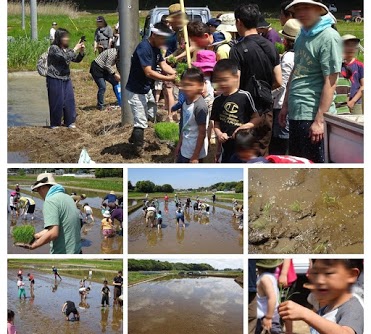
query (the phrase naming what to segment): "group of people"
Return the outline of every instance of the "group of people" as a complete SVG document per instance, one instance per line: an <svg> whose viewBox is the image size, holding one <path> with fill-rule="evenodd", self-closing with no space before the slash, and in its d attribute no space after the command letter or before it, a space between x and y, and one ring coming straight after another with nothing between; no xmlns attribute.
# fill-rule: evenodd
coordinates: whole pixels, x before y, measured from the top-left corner
<svg viewBox="0 0 371 334"><path fill-rule="evenodd" d="M260 260L249 260L249 334L259 334L268 332L274 334L284 333L293 334L293 322L301 321L309 325L311 334L328 333L364 333L364 309L363 302L364 296L363 259L313 259L308 262L307 282L301 287L296 283L298 279L292 259L264 259ZM304 293L298 289L308 289L307 300L311 307L309 308L293 301L294 295Z"/></svg>
<svg viewBox="0 0 371 334"><path fill-rule="evenodd" d="M22 219L27 220L29 215L31 216L31 220L34 220L34 215L36 207L36 203L32 198L25 196L21 195L21 189L19 185L20 184L16 184L14 191L10 192L9 203L9 209L12 219L21 217Z"/></svg>
<svg viewBox="0 0 371 334"><path fill-rule="evenodd" d="M279 35L266 21L256 4L242 4L235 10L234 15L225 14L206 23L191 20L187 25L194 60L193 65L182 74L178 102L172 111L180 110L179 132L180 136L176 152L176 161L182 163L201 163L209 154L209 146L214 132L217 145L216 162L251 163L317 163L324 162L324 113L345 113L338 110L342 105L348 113L360 113L363 93L363 64L356 59L361 40L353 35L340 36L336 29L336 20L325 5L320 2L311 0L295 0L282 3L280 20L283 27ZM177 70L169 64L175 59L180 63L186 56L183 29L186 19L178 4L169 6L169 16L152 27L150 37L139 44L133 55L130 73L126 88L134 118L133 132L129 141L138 155L143 154L144 140L144 131L156 114L156 101L152 87L153 81L173 82ZM344 101L335 104L335 94L339 77L346 80L349 86L342 95ZM170 47L175 39L178 43L176 50L169 54ZM283 45L284 53L279 55L277 44Z"/></svg>
<svg viewBox="0 0 371 334"><path fill-rule="evenodd" d="M44 229L34 235L35 240L31 245L20 244L18 245L33 250L38 248L48 243L50 244L50 254L81 254L81 229L86 225L88 226L94 223L93 209L87 203L81 204L86 198L85 194L78 195L75 193L67 194L63 186L57 183L52 173L43 173L38 175L36 182L32 185L31 190L38 193L44 201L43 210ZM123 220L122 197L117 196L112 190L102 201L102 214L104 218L101 224L102 233L105 238L110 236L119 235L123 235ZM115 228L114 221L117 220L119 224L118 230ZM30 212L29 208L26 212Z"/></svg>

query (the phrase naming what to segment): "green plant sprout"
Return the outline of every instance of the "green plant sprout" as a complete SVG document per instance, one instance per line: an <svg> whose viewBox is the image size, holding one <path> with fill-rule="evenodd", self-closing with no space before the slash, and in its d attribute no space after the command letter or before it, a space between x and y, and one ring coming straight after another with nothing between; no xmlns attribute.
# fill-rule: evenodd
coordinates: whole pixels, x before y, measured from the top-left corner
<svg viewBox="0 0 371 334"><path fill-rule="evenodd" d="M301 204L297 199L295 202L290 205L290 208L293 212L298 213L302 212L302 209Z"/></svg>
<svg viewBox="0 0 371 334"><path fill-rule="evenodd" d="M31 244L31 243L34 239L35 232L35 228L31 225L25 225L21 226L18 226L13 229L13 237L16 243L18 243Z"/></svg>
<svg viewBox="0 0 371 334"><path fill-rule="evenodd" d="M328 207L337 207L338 205L338 197L334 196L331 196L328 192L324 193L322 199L323 197L323 203Z"/></svg>

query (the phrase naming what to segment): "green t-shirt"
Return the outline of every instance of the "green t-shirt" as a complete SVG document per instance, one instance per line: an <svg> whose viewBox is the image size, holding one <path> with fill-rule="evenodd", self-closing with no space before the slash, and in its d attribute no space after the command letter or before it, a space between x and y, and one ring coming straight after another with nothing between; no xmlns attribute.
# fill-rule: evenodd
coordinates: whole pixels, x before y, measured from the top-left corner
<svg viewBox="0 0 371 334"><path fill-rule="evenodd" d="M72 198L68 195L62 192L46 197L43 209L44 223L45 228L58 225L59 227L59 235L57 239L50 242L50 254L79 254L81 250L80 222L78 210Z"/></svg>
<svg viewBox="0 0 371 334"><path fill-rule="evenodd" d="M289 119L296 120L314 120L318 111L324 83L324 77L332 74L341 72L342 58L342 41L340 36L337 31L329 27L314 36L305 36L302 32L295 42L295 66L289 92ZM333 113L337 113L334 102L328 112Z"/></svg>

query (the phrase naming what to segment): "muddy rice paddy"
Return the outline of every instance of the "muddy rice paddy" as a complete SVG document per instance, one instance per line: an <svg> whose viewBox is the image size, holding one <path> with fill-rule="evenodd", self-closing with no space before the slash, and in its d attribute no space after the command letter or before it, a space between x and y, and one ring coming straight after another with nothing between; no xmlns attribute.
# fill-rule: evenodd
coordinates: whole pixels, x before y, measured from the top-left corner
<svg viewBox="0 0 371 334"><path fill-rule="evenodd" d="M185 210L185 228L177 226L175 214L176 210L175 202L171 201L167 205L161 200L160 207L163 218L162 229L146 227L142 207L130 214L128 218L128 241L129 253L134 254L139 254L143 253L150 254L162 253L171 254L177 253L190 254L241 254L243 251L243 232L238 229L240 219L233 217L232 206L228 209L210 205L210 210L209 214L196 211L192 208ZM129 200L129 204L134 202Z"/></svg>
<svg viewBox="0 0 371 334"><path fill-rule="evenodd" d="M223 333L243 334L243 289L231 278L202 277L196 278L181 278L177 276L172 276L130 287L128 291L128 301L129 333L136 334L144 333L159 334L186 334L190 333L197 334L219 334Z"/></svg>
<svg viewBox="0 0 371 334"><path fill-rule="evenodd" d="M249 253L299 253L358 254L363 253L364 227L364 181L362 169L347 169L337 168L333 169L249 169Z"/></svg>

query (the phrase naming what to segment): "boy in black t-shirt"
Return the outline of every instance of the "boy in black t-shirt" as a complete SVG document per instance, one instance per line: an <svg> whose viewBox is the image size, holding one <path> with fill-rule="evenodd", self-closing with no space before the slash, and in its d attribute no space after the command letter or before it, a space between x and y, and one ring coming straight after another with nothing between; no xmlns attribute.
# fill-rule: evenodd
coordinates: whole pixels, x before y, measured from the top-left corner
<svg viewBox="0 0 371 334"><path fill-rule="evenodd" d="M235 151L235 136L238 131L245 129L251 129L259 126L260 121L260 117L257 111L252 97L250 93L239 89L239 74L238 65L234 60L228 59L223 59L216 64L213 75L215 81L218 85L218 89L223 93L214 100L211 117L214 122L215 133L219 142L222 146L222 157L221 162L228 163Z"/></svg>
<svg viewBox="0 0 371 334"><path fill-rule="evenodd" d="M107 280L106 280L103 282L104 286L102 288L102 293L101 306L104 307L106 303L106 306L109 306L110 290L110 289L107 284L108 284Z"/></svg>

